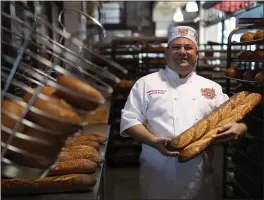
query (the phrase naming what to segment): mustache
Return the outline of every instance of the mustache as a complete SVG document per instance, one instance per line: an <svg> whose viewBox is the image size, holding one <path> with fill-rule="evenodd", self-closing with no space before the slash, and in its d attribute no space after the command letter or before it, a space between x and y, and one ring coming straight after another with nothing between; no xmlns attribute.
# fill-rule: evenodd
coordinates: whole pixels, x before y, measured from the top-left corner
<svg viewBox="0 0 264 200"><path fill-rule="evenodd" d="M187 60L189 58L185 57L177 56L173 58L176 60Z"/></svg>

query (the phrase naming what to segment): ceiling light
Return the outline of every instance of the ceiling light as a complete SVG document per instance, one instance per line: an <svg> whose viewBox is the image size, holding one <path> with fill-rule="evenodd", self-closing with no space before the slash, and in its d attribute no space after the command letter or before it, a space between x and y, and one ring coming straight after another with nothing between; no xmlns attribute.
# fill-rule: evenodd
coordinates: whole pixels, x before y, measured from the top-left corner
<svg viewBox="0 0 264 200"><path fill-rule="evenodd" d="M173 16L174 23L175 22L180 22L184 21L183 15L181 11L181 9L182 8L178 7L177 6L176 11Z"/></svg>
<svg viewBox="0 0 264 200"><path fill-rule="evenodd" d="M189 1L186 6L186 12L197 12L198 10L198 6L196 2L194 1Z"/></svg>
<svg viewBox="0 0 264 200"><path fill-rule="evenodd" d="M195 23L199 22L201 20L199 16L197 17L192 21Z"/></svg>

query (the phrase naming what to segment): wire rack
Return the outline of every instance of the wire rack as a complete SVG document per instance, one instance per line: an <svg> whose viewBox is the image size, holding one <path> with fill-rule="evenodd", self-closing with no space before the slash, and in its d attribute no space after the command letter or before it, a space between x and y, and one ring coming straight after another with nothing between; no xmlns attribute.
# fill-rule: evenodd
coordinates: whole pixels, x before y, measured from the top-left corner
<svg viewBox="0 0 264 200"><path fill-rule="evenodd" d="M258 51L264 51L264 39L253 40L244 42L232 42L232 36L240 31L251 32L255 32L264 28L263 24L264 20L263 18L258 19L240 18L239 23L244 25L239 26L232 31L228 37L227 58L227 70L233 68L236 73L230 77L230 75L226 75L226 90L228 95L233 95L237 92L244 90L251 92L256 92L262 94L262 103L259 105L245 117L245 120L248 125L248 131L244 138L231 145L226 145L224 149L223 184L223 199L263 199L263 134L264 122L263 118L264 108L264 103L263 99L264 91L263 82L255 80L253 75L251 78L246 78L245 74L254 70L263 74L264 64L264 56L256 56ZM247 52L251 51L255 53L253 55L250 59L245 56L238 56L247 51ZM236 89L232 89L230 82L233 81L236 83ZM234 50L240 50L239 55L234 55Z"/></svg>
<svg viewBox="0 0 264 200"><path fill-rule="evenodd" d="M81 82L88 84L94 89L100 92L105 100L113 93L112 85L117 83L121 80L111 72L112 67L124 73L128 73L122 66L106 58L90 47L97 44L91 39L96 33L99 37L99 44L104 38L106 33L102 25L93 18L78 10L72 9L63 9L59 15L58 21L61 27L51 24L44 16L41 2L34 2L2 2L1 11L1 47L2 51L1 58L1 101L2 105L1 114L1 149L2 176L10 178L27 177L32 177L36 178L45 176L48 169L55 161L65 140L68 136L80 131L89 122L82 120L74 121L74 118L68 119L64 116L67 112L82 119L86 115L94 111L95 107L87 109L77 105L78 99L99 106L105 102L77 91L58 82L58 78L62 76L72 77ZM65 12L74 12L98 29L97 33L91 32L89 36L86 31L86 37L79 37L84 35L84 31L88 26L73 33L68 32L62 21L62 17ZM95 64L88 59L95 57L104 63L103 67ZM56 107L58 112L53 113L41 106ZM61 38L57 41L53 39L50 33L55 33ZM56 96L58 90L61 96ZM68 101L67 96L72 100ZM68 48L73 46L77 48ZM50 89L45 92L46 88Z"/></svg>

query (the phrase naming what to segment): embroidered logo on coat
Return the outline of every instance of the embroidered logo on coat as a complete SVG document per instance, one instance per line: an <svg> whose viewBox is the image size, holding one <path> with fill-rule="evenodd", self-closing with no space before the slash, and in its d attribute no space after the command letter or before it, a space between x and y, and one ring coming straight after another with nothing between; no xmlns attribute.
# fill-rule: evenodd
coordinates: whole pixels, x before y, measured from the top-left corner
<svg viewBox="0 0 264 200"><path fill-rule="evenodd" d="M201 88L201 92L202 96L203 96L208 99L214 99L216 96L215 89L213 88Z"/></svg>
<svg viewBox="0 0 264 200"><path fill-rule="evenodd" d="M182 36L184 36L188 34L188 28L179 28L178 30L178 34Z"/></svg>

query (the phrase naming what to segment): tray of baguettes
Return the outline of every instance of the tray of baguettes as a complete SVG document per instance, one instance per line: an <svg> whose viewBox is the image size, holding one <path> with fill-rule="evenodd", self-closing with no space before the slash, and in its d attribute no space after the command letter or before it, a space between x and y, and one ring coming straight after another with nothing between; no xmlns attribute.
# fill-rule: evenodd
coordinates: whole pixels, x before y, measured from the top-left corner
<svg viewBox="0 0 264 200"><path fill-rule="evenodd" d="M46 176L39 178L23 178L1 179L2 196L14 196L38 194L60 193L69 192L87 192L91 191L98 181L95 172L98 168L105 160L100 151L100 146L106 144L108 137L101 133L89 133L70 136L67 139L59 154L55 163L49 167Z"/></svg>
<svg viewBox="0 0 264 200"><path fill-rule="evenodd" d="M27 86L21 81L14 79L10 84L24 91L22 98L11 93L7 93L2 103L1 116L1 142L2 150L6 148L6 152L2 158L2 177L1 181L2 195L20 195L69 192L74 191L88 191L96 185L97 180L94 172L98 169L100 164L104 162L104 158L101 154L100 147L107 142L107 135L100 133L92 133L80 134L81 130L88 123L85 117L105 103L105 99L101 92L88 83L70 75L63 75L54 80L50 77L47 85L43 85L40 91L25 117L23 116L33 96L36 92L37 88L31 88ZM31 70L30 75L23 77L28 79L35 75ZM1 75L4 79L7 78L4 71ZM18 127L17 122L21 122ZM47 175L42 175L47 171Z"/></svg>
<svg viewBox="0 0 264 200"><path fill-rule="evenodd" d="M180 153L178 157L179 162L186 162L191 159L197 156L207 149L211 144L213 144L222 126L228 123L239 122L260 103L262 99L262 95L258 93L251 93L247 91L243 91L231 96L229 100L219 106L214 110L178 136L173 138L168 146L169 150L170 149L178 150Z"/></svg>

